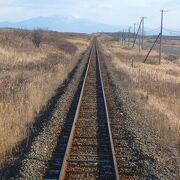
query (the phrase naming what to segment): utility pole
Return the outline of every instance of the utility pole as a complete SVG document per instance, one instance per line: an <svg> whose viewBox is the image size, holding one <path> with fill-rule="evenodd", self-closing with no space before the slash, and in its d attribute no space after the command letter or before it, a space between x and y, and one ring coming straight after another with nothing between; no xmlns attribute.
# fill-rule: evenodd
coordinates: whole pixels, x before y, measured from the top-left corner
<svg viewBox="0 0 180 180"><path fill-rule="evenodd" d="M139 26L135 37L134 40L132 48L134 48L134 46L136 42L136 40L138 37L139 32L141 28L142 20L141 20L139 24Z"/></svg>
<svg viewBox="0 0 180 180"><path fill-rule="evenodd" d="M134 37L135 39L136 29L136 23L134 23Z"/></svg>
<svg viewBox="0 0 180 180"><path fill-rule="evenodd" d="M129 36L128 29L126 29L125 32L125 37L127 38L126 43L128 46L128 41L129 39L128 34Z"/></svg>
<svg viewBox="0 0 180 180"><path fill-rule="evenodd" d="M141 49L141 30L142 30L140 25L139 36L139 53ZM142 24L142 18L141 20L141 26Z"/></svg>
<svg viewBox="0 0 180 180"><path fill-rule="evenodd" d="M123 28L122 39L122 45L124 45L124 30Z"/></svg>
<svg viewBox="0 0 180 180"><path fill-rule="evenodd" d="M134 30L133 39L135 39L136 35L136 25L138 24L134 23Z"/></svg>
<svg viewBox="0 0 180 180"><path fill-rule="evenodd" d="M143 51L144 48L144 21L145 17L143 17L141 18L142 24L142 40L141 45Z"/></svg>
<svg viewBox="0 0 180 180"><path fill-rule="evenodd" d="M142 32L142 38L141 45L142 51L144 48L144 21L145 17L141 17L142 26L142 30L141 34Z"/></svg>
<svg viewBox="0 0 180 180"><path fill-rule="evenodd" d="M118 37L119 35L118 39L119 43L118 43L120 47L120 43L121 39L120 36L120 32L119 30Z"/></svg>
<svg viewBox="0 0 180 180"><path fill-rule="evenodd" d="M123 46L123 30L121 33L121 43Z"/></svg>
<svg viewBox="0 0 180 180"><path fill-rule="evenodd" d="M162 44L163 30L163 20L164 12L169 12L166 10L161 10L161 27L160 36L160 40L159 53L159 65L161 62L162 48Z"/></svg>
<svg viewBox="0 0 180 180"><path fill-rule="evenodd" d="M130 39L131 27L129 27L128 38L128 46L130 46Z"/></svg>

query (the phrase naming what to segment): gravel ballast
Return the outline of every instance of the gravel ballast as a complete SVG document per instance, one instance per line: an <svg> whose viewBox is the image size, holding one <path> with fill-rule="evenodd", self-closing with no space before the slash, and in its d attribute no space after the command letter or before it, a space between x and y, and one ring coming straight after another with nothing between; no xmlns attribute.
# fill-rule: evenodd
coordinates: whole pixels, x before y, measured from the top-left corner
<svg viewBox="0 0 180 180"><path fill-rule="evenodd" d="M58 91L62 91L57 93L57 97L56 94L53 98L56 102L50 115L49 119L44 122L41 126L40 132L37 137L34 138L28 150L19 161L14 167L11 167L10 171L5 173L5 179L43 179L47 167L47 163L51 158L52 153L57 144L58 138L61 133L63 129L63 126L66 120L67 115L71 106L74 97L78 90L79 83L82 81L84 72L87 66L88 57L89 51L87 51L85 55L81 58L71 74ZM45 115L44 118L48 118Z"/></svg>
<svg viewBox="0 0 180 180"><path fill-rule="evenodd" d="M121 82L119 80L119 74L111 64L111 60L107 58L105 53L101 53L102 59L103 74L104 80L108 80L104 84L108 83L110 93L110 97L112 105L115 110L116 114L112 113L113 114L110 120L114 123L114 121L121 116L120 121L122 126L119 129L119 138L121 134L126 134L128 138L127 137L127 142L129 149L133 149L132 153L136 152L137 157L132 157L132 159L136 159L136 165L137 169L139 168L139 175L141 176L149 177L150 179L177 180L177 170L175 166L175 162L176 157L170 149L163 149L159 140L147 125L143 123L143 117L137 113L136 108L136 102L129 96L127 91L121 86ZM139 177L134 177L134 179L139 179ZM112 108L110 114L114 111Z"/></svg>

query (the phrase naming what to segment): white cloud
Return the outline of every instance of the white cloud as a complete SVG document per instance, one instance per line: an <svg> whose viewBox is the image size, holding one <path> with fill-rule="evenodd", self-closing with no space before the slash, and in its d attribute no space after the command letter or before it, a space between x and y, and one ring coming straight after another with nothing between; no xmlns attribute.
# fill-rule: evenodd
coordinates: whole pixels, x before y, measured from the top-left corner
<svg viewBox="0 0 180 180"><path fill-rule="evenodd" d="M2 5L16 2L18 0L0 0L0 4L2 4Z"/></svg>
<svg viewBox="0 0 180 180"><path fill-rule="evenodd" d="M78 15L77 15L72 16L76 19L80 19L82 18Z"/></svg>

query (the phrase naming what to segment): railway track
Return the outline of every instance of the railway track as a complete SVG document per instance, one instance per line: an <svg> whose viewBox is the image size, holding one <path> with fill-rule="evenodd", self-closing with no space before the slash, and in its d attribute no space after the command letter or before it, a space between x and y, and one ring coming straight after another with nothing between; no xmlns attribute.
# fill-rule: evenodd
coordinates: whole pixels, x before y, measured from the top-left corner
<svg viewBox="0 0 180 180"><path fill-rule="evenodd" d="M79 100L74 119L69 119L66 125L63 136L61 137L56 149L50 162L49 163L49 167L44 179L89 179L119 179L118 169L116 160L111 131L104 90L101 73L99 59L98 48L94 39L91 49L89 57L89 61L83 83Z"/></svg>

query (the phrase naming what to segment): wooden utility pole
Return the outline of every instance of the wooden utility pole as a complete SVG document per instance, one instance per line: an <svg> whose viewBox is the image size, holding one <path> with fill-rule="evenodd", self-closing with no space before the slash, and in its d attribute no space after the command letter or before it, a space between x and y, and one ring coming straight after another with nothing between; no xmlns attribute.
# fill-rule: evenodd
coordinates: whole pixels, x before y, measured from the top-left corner
<svg viewBox="0 0 180 180"><path fill-rule="evenodd" d="M139 53L141 49L141 30L142 30L140 26L139 35ZM142 20L140 21L142 22ZM141 23L141 24L142 24L143 23Z"/></svg>
<svg viewBox="0 0 180 180"><path fill-rule="evenodd" d="M143 51L144 48L144 18L146 17L143 17L141 18L142 22L142 40L141 45Z"/></svg>
<svg viewBox="0 0 180 180"><path fill-rule="evenodd" d="M124 39L125 41L124 36L124 30L123 28L122 39L122 45L124 45Z"/></svg>
<svg viewBox="0 0 180 180"><path fill-rule="evenodd" d="M128 46L130 46L130 39L131 31L131 27L129 27L128 38Z"/></svg>
<svg viewBox="0 0 180 180"><path fill-rule="evenodd" d="M118 39L119 43L118 43L120 47L121 36L120 38L120 30L118 34Z"/></svg>
<svg viewBox="0 0 180 180"><path fill-rule="evenodd" d="M142 33L141 31L142 35L141 48L143 51L144 47L144 21L145 17L141 17L142 27L141 29Z"/></svg>
<svg viewBox="0 0 180 180"><path fill-rule="evenodd" d="M135 37L134 40L132 48L134 48L135 43L137 38L138 38L138 34L141 28L142 19L139 24L139 26Z"/></svg>
<svg viewBox="0 0 180 180"><path fill-rule="evenodd" d="M133 39L135 39L136 35L136 23L134 23L134 30Z"/></svg>
<svg viewBox="0 0 180 180"><path fill-rule="evenodd" d="M121 34L121 43L123 46L123 31Z"/></svg>
<svg viewBox="0 0 180 180"><path fill-rule="evenodd" d="M136 30L136 23L134 23L134 36L135 38Z"/></svg>
<svg viewBox="0 0 180 180"><path fill-rule="evenodd" d="M164 12L169 12L166 10L161 10L161 25L160 36L160 40L159 53L159 65L161 62L162 48L162 44L163 30L163 18Z"/></svg>

